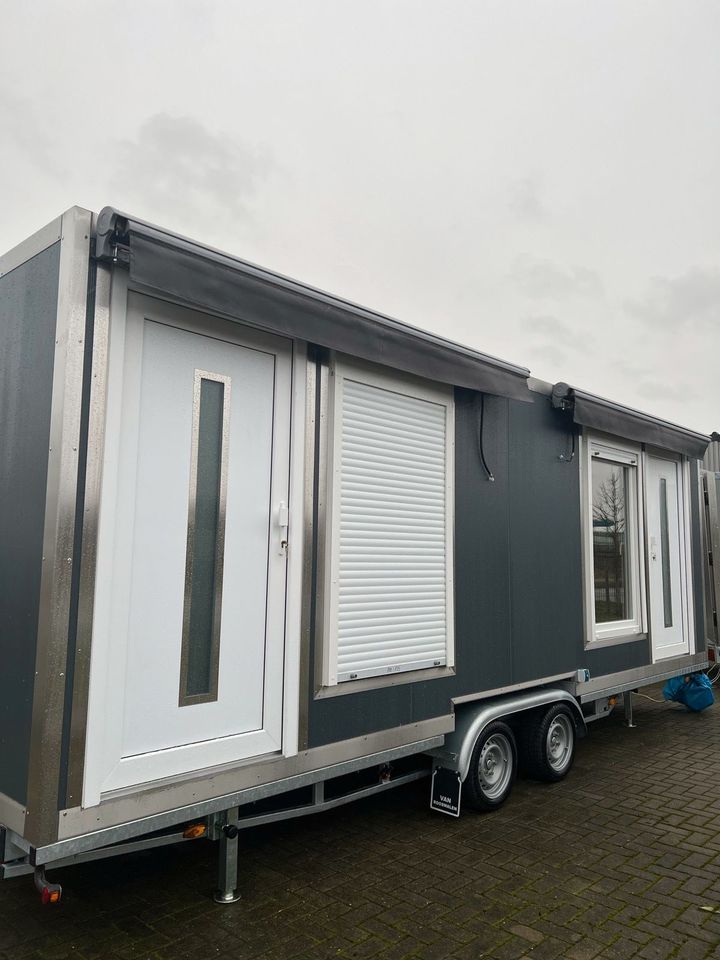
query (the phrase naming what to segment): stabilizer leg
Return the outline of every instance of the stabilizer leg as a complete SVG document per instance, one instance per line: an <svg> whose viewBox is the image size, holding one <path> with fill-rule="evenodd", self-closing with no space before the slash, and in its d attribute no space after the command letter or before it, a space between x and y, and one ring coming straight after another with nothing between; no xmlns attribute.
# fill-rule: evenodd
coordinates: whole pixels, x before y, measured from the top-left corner
<svg viewBox="0 0 720 960"><path fill-rule="evenodd" d="M238 816L238 807L225 811L225 824L221 829L219 844L218 889L214 896L215 902L223 904L235 903L241 899L241 894L237 891L238 881L238 837L239 831L236 823Z"/></svg>
<svg viewBox="0 0 720 960"><path fill-rule="evenodd" d="M631 729L636 727L633 717L633 691L629 690L623 693L625 720L626 726Z"/></svg>

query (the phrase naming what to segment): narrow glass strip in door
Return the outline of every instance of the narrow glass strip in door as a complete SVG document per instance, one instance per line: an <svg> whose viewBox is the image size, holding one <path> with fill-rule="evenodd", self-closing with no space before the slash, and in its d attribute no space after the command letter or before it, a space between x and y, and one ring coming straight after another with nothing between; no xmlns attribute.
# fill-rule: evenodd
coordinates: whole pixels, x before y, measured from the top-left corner
<svg viewBox="0 0 720 960"><path fill-rule="evenodd" d="M222 596L231 378L196 369L194 384L190 480L179 702L179 706L217 701Z"/></svg>
<svg viewBox="0 0 720 960"><path fill-rule="evenodd" d="M672 598L670 558L668 512L667 497L667 482L665 478L660 478L660 517L661 553L664 618L664 624L666 628L673 627Z"/></svg>

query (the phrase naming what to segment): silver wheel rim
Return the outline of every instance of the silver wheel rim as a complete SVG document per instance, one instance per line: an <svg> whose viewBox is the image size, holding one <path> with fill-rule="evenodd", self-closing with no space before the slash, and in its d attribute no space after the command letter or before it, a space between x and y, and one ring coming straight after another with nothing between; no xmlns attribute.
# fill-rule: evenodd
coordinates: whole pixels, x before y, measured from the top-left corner
<svg viewBox="0 0 720 960"><path fill-rule="evenodd" d="M563 712L554 717L549 726L546 741L546 748L548 764L554 772L559 773L564 771L568 766L572 757L574 738L571 719Z"/></svg>
<svg viewBox="0 0 720 960"><path fill-rule="evenodd" d="M485 797L489 800L495 800L502 796L511 780L513 771L513 753L511 744L507 736L499 733L491 736L486 740L480 753L478 768L480 786Z"/></svg>

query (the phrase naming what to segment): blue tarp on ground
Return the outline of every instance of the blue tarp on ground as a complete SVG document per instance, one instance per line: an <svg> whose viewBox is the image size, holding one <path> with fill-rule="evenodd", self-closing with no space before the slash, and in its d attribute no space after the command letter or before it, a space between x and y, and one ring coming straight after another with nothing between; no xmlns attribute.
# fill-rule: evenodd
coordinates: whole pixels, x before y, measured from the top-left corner
<svg viewBox="0 0 720 960"><path fill-rule="evenodd" d="M714 704L714 695L711 682L708 676L703 673L696 673L689 676L674 677L668 680L663 690L663 697L667 700L678 702L683 704L693 711L700 711Z"/></svg>

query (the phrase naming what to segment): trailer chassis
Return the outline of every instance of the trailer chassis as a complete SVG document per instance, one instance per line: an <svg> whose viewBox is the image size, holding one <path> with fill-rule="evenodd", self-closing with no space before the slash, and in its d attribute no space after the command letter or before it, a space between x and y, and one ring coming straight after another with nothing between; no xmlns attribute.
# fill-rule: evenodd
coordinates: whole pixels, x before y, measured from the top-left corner
<svg viewBox="0 0 720 960"><path fill-rule="evenodd" d="M238 901L239 834L241 830L325 811L429 776L439 767L455 771L462 782L468 777L474 745L493 722L528 723L525 718L542 710L563 704L575 720L576 733L583 737L589 723L608 715L622 697L627 728L635 728L632 697L640 686L706 669L710 664L706 654L694 654L680 662L668 662L591 680L580 671L575 679L560 680L551 686L520 689L504 694L456 704L456 723L454 732L312 771L164 815L35 848L9 828L0 826L0 880L32 874L43 903L58 903L62 887L46 878L44 871L200 839L215 841L219 843L218 882L214 900L222 905ZM362 772L370 777L375 770L377 779L333 793L333 786L344 782L349 775ZM259 813L251 811L255 801L286 795L289 802ZM413 764L409 769L393 770L393 761ZM300 802L292 799L303 788L309 794Z"/></svg>
<svg viewBox="0 0 720 960"><path fill-rule="evenodd" d="M409 756L416 761L410 770L396 772L391 761L404 759L405 751L387 751L379 763L369 765L350 762L288 780L286 790L291 796L304 788L309 788L309 797L301 802L292 802L262 813L249 813L251 801L245 808L235 805L151 834L73 850L76 845L71 841L63 841L50 848L34 849L21 837L8 828L0 826L0 880L31 874L43 903L56 903L61 899L62 886L47 879L45 871L201 839L217 841L219 845L218 884L214 899L221 904L233 903L240 899L238 891L238 838L241 830L326 811L430 776L431 765L426 752L442 741L437 737L412 745L417 752ZM375 767L378 780L326 796L326 789L358 771L372 771Z"/></svg>

